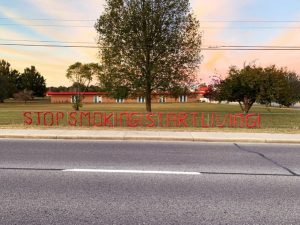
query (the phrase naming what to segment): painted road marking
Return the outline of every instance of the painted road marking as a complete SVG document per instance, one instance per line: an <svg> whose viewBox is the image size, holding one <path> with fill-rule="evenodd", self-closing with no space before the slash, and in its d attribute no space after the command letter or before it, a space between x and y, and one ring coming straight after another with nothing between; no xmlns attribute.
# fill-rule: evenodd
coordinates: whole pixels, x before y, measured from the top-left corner
<svg viewBox="0 0 300 225"><path fill-rule="evenodd" d="M137 174L152 174L171 175L201 175L201 173L199 172L190 172L172 171L154 171L136 170L114 170L96 169L66 169L62 171L65 172L76 172L95 173L118 173Z"/></svg>

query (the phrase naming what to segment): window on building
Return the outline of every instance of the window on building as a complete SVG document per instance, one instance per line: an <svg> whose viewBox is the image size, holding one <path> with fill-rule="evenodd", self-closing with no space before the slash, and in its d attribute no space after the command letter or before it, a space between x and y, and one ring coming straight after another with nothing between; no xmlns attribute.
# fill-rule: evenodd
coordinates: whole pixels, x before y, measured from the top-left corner
<svg viewBox="0 0 300 225"><path fill-rule="evenodd" d="M161 103L166 103L167 101L165 96L160 96L159 101Z"/></svg>
<svg viewBox="0 0 300 225"><path fill-rule="evenodd" d="M145 103L145 97L138 97L137 100L138 103Z"/></svg>
<svg viewBox="0 0 300 225"><path fill-rule="evenodd" d="M71 103L76 103L77 97L76 95L72 96L71 97Z"/></svg>
<svg viewBox="0 0 300 225"><path fill-rule="evenodd" d="M188 99L186 95L183 95L179 97L179 102L184 103L185 101L186 103Z"/></svg>
<svg viewBox="0 0 300 225"><path fill-rule="evenodd" d="M120 98L118 99L116 99L116 103L124 103L124 99Z"/></svg>
<svg viewBox="0 0 300 225"><path fill-rule="evenodd" d="M93 102L96 103L102 103L102 97L100 96L94 96L93 98Z"/></svg>

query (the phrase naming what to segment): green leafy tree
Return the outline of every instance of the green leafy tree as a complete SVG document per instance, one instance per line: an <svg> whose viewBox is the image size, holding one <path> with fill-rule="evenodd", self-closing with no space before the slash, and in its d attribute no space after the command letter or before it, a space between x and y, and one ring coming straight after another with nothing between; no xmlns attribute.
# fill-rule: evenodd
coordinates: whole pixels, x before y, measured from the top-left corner
<svg viewBox="0 0 300 225"><path fill-rule="evenodd" d="M111 0L107 0L105 10L96 23L95 27L99 35L99 41L101 61L103 65L103 70L99 78L102 87L112 92L116 91L120 86L128 89L129 95L133 96L143 94L146 100L146 110L151 113L151 94L156 92L169 91L179 86L182 88L189 88L195 86L196 75L195 72L199 65L201 60L201 35L199 31L199 22L191 12L189 0Z"/></svg>
<svg viewBox="0 0 300 225"><path fill-rule="evenodd" d="M76 94L73 99L73 107L77 112L82 106L82 102L84 94L84 92L86 92L89 87L91 82L92 82L94 76L98 75L101 69L101 67L97 64L93 63L87 64L83 64L79 62L78 62L68 67L66 77L71 81L73 82L73 88L75 89L76 93Z"/></svg>
<svg viewBox="0 0 300 225"><path fill-rule="evenodd" d="M226 79L221 81L219 85L218 95L217 100L221 101L238 102L241 108L244 113L248 113L251 108L256 101L260 92L261 77L263 74L263 69L254 65L246 65L243 69L239 69L235 67L231 67L229 71L229 75Z"/></svg>
<svg viewBox="0 0 300 225"><path fill-rule="evenodd" d="M264 68L264 73L261 79L260 92L257 101L262 104L271 105L271 103L277 103L282 106L290 107L300 100L300 81L299 77L295 72L289 71L285 68L276 68L274 65Z"/></svg>
<svg viewBox="0 0 300 225"><path fill-rule="evenodd" d="M170 91L171 96L175 98L176 99L183 95L187 95L191 93L191 92L187 87L183 87L178 85L179 86L173 86Z"/></svg>
<svg viewBox="0 0 300 225"><path fill-rule="evenodd" d="M8 98L8 83L7 79L0 74L0 103L3 103L6 98Z"/></svg>
<svg viewBox="0 0 300 225"><path fill-rule="evenodd" d="M9 63L4 60L1 60L0 63L0 102L3 102L6 98L13 97L13 95L17 90L17 88L16 83L19 76L19 75L18 71L14 70L12 70Z"/></svg>
<svg viewBox="0 0 300 225"><path fill-rule="evenodd" d="M102 90L99 86L95 85L90 85L87 90L90 92L103 92L103 88Z"/></svg>
<svg viewBox="0 0 300 225"><path fill-rule="evenodd" d="M61 86L57 87L49 87L48 86L47 91L58 92L65 92L69 91L69 87Z"/></svg>
<svg viewBox="0 0 300 225"><path fill-rule="evenodd" d="M287 107L289 107L300 101L300 81L299 77L296 73L282 69L279 72L280 76L278 80L278 87L274 95L275 95L275 102L276 102L281 105Z"/></svg>
<svg viewBox="0 0 300 225"><path fill-rule="evenodd" d="M17 86L18 80L20 76L20 73L16 70L14 69L10 71L10 75L8 79L9 86L8 95L10 98L13 97L14 93L18 92L18 88Z"/></svg>
<svg viewBox="0 0 300 225"><path fill-rule="evenodd" d="M276 102L276 93L278 93L280 87L280 83L284 82L283 78L280 74L275 66L271 66L263 69L263 74L260 78L260 91L258 96L257 97L257 102L261 104L265 104L266 106L270 106L272 102Z"/></svg>
<svg viewBox="0 0 300 225"><path fill-rule="evenodd" d="M115 88L113 93L111 93L111 97L113 97L115 99L124 99L128 98L129 92L129 91L128 87L124 86L120 86Z"/></svg>
<svg viewBox="0 0 300 225"><path fill-rule="evenodd" d="M238 102L240 105L243 112L247 114L255 102L269 106L272 103L277 103L283 106L290 107L300 100L300 77L295 73L283 68L278 69L274 65L264 68L253 65L247 65L242 69L238 69L235 67L230 67L229 76L224 80L223 80L216 86L217 100L221 101Z"/></svg>
<svg viewBox="0 0 300 225"><path fill-rule="evenodd" d="M46 81L44 77L36 70L35 66L31 66L30 68L25 68L24 73L23 73L18 77L17 82L17 86L18 90L22 91L25 90L29 90L33 91L33 96L40 97L44 97L46 92Z"/></svg>
<svg viewBox="0 0 300 225"><path fill-rule="evenodd" d="M7 62L3 60L1 60L0 65L0 101L2 104L7 97L8 99L9 93L9 82L10 68L10 64Z"/></svg>

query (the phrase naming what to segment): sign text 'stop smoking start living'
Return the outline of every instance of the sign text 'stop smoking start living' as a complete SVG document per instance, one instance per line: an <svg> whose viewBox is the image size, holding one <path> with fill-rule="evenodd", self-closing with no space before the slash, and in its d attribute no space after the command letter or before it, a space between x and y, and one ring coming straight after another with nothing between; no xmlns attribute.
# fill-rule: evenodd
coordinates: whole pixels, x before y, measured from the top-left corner
<svg viewBox="0 0 300 225"><path fill-rule="evenodd" d="M49 111L45 112L39 111L41 112L24 112L23 114L24 124L28 126L32 125L39 126L66 126L75 127L77 126L82 127L86 126L91 127L144 127L148 128L159 127L171 127L216 128L250 128L248 129L256 128L260 128L261 124L261 115L256 113L248 114L235 113L223 114L215 112L210 113L188 112L169 113L165 112L148 113L132 112L99 112L95 111L91 112L84 111L78 112L73 112Z"/></svg>

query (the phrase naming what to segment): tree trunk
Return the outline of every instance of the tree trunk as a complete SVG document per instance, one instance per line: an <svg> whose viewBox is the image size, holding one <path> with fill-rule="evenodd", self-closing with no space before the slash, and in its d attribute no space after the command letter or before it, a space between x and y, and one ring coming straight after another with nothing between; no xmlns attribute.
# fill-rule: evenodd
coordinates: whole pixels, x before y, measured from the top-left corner
<svg viewBox="0 0 300 225"><path fill-rule="evenodd" d="M250 100L246 97L245 97L243 102L239 102L239 104L241 108L243 113L245 114L249 113L249 112L251 108L254 103L254 102Z"/></svg>
<svg viewBox="0 0 300 225"><path fill-rule="evenodd" d="M79 111L79 104L77 102L75 106L75 111Z"/></svg>
<svg viewBox="0 0 300 225"><path fill-rule="evenodd" d="M152 112L151 99L151 91L149 90L147 90L146 95L146 110L148 113Z"/></svg>

